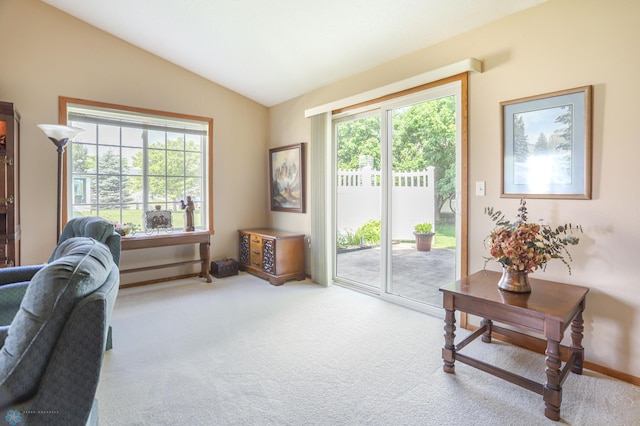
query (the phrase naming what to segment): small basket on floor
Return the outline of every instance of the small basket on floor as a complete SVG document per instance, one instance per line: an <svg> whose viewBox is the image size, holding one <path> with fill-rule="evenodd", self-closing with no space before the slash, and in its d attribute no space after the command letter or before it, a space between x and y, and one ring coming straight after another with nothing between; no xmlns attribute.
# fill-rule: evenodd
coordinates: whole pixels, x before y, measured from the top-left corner
<svg viewBox="0 0 640 426"><path fill-rule="evenodd" d="M238 275L238 263L235 259L229 258L218 260L211 262L210 271L213 276L217 278L222 278L235 275Z"/></svg>

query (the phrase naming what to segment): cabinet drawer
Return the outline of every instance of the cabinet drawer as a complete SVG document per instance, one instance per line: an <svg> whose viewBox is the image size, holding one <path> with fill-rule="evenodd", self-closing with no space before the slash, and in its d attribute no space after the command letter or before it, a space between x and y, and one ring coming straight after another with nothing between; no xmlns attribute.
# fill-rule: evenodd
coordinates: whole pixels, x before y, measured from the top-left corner
<svg viewBox="0 0 640 426"><path fill-rule="evenodd" d="M258 268L262 268L262 237L258 235L252 234L250 236L250 265Z"/></svg>

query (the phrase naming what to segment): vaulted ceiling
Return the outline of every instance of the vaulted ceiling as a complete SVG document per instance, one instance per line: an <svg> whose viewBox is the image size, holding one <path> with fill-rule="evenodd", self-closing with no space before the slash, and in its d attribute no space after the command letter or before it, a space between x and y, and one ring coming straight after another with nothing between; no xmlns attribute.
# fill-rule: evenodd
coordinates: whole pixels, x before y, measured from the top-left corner
<svg viewBox="0 0 640 426"><path fill-rule="evenodd" d="M42 0L52 6L115 36L266 106L273 106L339 80L445 40L516 12L539 4L547 0L235 0L186 0L174 1L142 0Z"/></svg>

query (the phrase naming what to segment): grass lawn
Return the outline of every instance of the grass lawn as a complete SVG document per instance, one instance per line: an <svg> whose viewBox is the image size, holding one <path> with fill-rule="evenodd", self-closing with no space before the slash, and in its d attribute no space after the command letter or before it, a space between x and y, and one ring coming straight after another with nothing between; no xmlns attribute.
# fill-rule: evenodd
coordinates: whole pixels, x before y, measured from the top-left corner
<svg viewBox="0 0 640 426"><path fill-rule="evenodd" d="M436 248L447 248L456 249L455 224L437 224L436 234L434 238L433 247Z"/></svg>

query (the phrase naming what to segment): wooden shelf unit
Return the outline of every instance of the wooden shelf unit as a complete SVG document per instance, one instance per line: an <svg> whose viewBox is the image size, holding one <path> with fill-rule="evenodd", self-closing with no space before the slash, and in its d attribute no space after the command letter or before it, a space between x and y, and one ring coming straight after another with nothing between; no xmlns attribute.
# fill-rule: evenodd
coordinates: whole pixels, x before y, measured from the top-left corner
<svg viewBox="0 0 640 426"><path fill-rule="evenodd" d="M0 102L0 267L20 266L20 247L21 239L19 193L19 159L20 137L20 115L15 105L9 102Z"/></svg>

